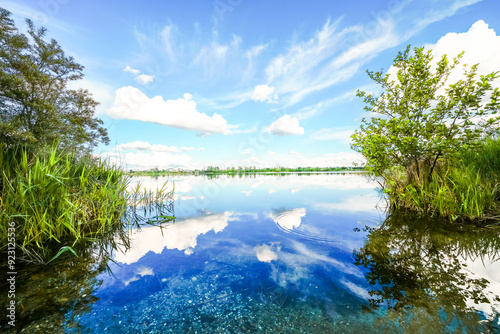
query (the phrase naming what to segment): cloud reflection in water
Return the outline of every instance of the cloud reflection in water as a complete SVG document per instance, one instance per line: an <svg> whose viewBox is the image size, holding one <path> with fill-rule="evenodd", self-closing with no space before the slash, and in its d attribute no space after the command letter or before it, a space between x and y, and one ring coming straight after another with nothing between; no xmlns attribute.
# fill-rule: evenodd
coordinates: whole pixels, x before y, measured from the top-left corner
<svg viewBox="0 0 500 334"><path fill-rule="evenodd" d="M228 224L229 220L236 220L237 218L233 216L233 212L226 211L226 212L214 214L208 214L203 216L188 218L170 225L161 227L155 226L147 227L133 231L130 237L130 249L122 253L118 252L114 259L118 262L128 264L135 263L150 251L159 254L163 251L164 248L171 249L178 249L188 255L192 254L197 244L197 239L199 235L205 234L212 230L216 233L221 232Z"/></svg>

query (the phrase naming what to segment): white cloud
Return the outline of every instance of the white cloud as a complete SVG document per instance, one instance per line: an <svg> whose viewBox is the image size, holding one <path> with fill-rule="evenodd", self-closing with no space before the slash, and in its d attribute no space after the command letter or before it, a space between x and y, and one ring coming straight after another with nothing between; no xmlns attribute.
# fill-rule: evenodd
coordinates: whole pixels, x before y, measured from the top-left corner
<svg viewBox="0 0 500 334"><path fill-rule="evenodd" d="M136 75L135 80L138 82L143 85L148 83L152 83L154 80L154 75L151 75L141 74L137 76Z"/></svg>
<svg viewBox="0 0 500 334"><path fill-rule="evenodd" d="M192 147L186 147L184 146L179 149L182 151L191 151L196 149Z"/></svg>
<svg viewBox="0 0 500 334"><path fill-rule="evenodd" d="M254 166L260 168L276 167L277 166L294 168L301 167L338 167L342 166L346 167L353 166L360 166L365 165L366 161L361 154L353 151L341 152L322 154L324 155L308 154L292 155L288 153L278 153L271 155L262 152L261 156L259 152L249 158L227 161L214 161L205 164L205 166L209 165L213 166L234 167L242 166L243 167L250 167Z"/></svg>
<svg viewBox="0 0 500 334"><path fill-rule="evenodd" d="M292 117L289 115L284 115L270 125L267 129L270 132L277 135L304 135L304 128L299 126L299 121L296 117Z"/></svg>
<svg viewBox="0 0 500 334"><path fill-rule="evenodd" d="M1 4L3 8L7 9L11 14L18 28L27 18L32 20L36 26L42 26L46 28L52 33L55 29L71 33L73 36L78 30L78 28L68 21L62 21L57 18L58 14L62 7L61 5L66 4L62 2L56 4L49 2L39 2L37 6L30 6L21 4L21 1L17 1L3 0ZM40 8L40 11L34 8Z"/></svg>
<svg viewBox="0 0 500 334"><path fill-rule="evenodd" d="M223 45L213 41L211 45L204 47L202 47L192 62L190 66L198 66L202 67L206 75L210 77L221 73L219 71L226 63L226 57L231 48L235 44Z"/></svg>
<svg viewBox="0 0 500 334"><path fill-rule="evenodd" d="M485 75L499 70L500 40L500 36L497 36L495 30L490 28L482 19L473 24L467 32L463 33L457 33L451 32L440 38L437 43L426 45L426 48L432 50L435 60L440 59L445 53L449 60L461 52L466 51L460 63L470 66L478 63L478 75ZM451 74L448 82L452 83L462 79L462 69L460 69ZM500 87L498 79L495 87Z"/></svg>
<svg viewBox="0 0 500 334"><path fill-rule="evenodd" d="M147 84L148 83L152 83L154 80L154 75L139 74L142 72L140 70L132 68L131 67L127 65L123 70L124 72L128 72L133 74L135 76L135 80L139 83L143 85Z"/></svg>
<svg viewBox="0 0 500 334"><path fill-rule="evenodd" d="M117 89L113 107L107 112L112 118L144 121L177 128L196 131L204 135L216 133L225 134L233 133L230 128L235 128L235 126L228 125L226 120L222 116L215 113L211 117L203 113L198 112L196 108L196 104L192 99L191 94L185 94L184 97L176 100L165 100L160 96L149 98L137 88L128 86Z"/></svg>
<svg viewBox="0 0 500 334"><path fill-rule="evenodd" d="M342 94L330 99L324 100L319 102L314 105L308 106L302 108L296 113L292 115L296 117L300 120L307 119L320 114L324 111L323 110L335 103L340 103L352 100L357 97L356 96L357 89L356 90L348 91ZM367 86L358 88L358 89L363 90L371 89L373 85Z"/></svg>
<svg viewBox="0 0 500 334"><path fill-rule="evenodd" d="M250 196L252 193L252 191L239 191L242 193L246 195L246 196Z"/></svg>
<svg viewBox="0 0 500 334"><path fill-rule="evenodd" d="M198 147L198 151L205 151L205 148L204 147L200 147L199 149Z"/></svg>
<svg viewBox="0 0 500 334"><path fill-rule="evenodd" d="M182 167L188 169L193 168L193 158L186 154L161 153L151 152L140 152L136 153L130 152L126 153L123 159L118 159L118 161L121 161L121 165L126 164L127 168L138 169L148 169L152 168L167 169L173 167Z"/></svg>
<svg viewBox="0 0 500 334"><path fill-rule="evenodd" d="M255 57L259 56L263 50L267 47L267 44L264 45L260 44L262 45L257 45L250 48L246 53L247 59L248 57L250 61Z"/></svg>
<svg viewBox="0 0 500 334"><path fill-rule="evenodd" d="M266 85L259 85L254 88L254 90L252 96L253 101L258 101L262 102L266 101L269 103L275 102L279 99L277 95L272 96L273 91L274 93L275 87L271 87Z"/></svg>
<svg viewBox="0 0 500 334"><path fill-rule="evenodd" d="M301 154L295 151L291 150L288 154L297 156Z"/></svg>
<svg viewBox="0 0 500 334"><path fill-rule="evenodd" d="M165 27L161 32L161 36L164 48L171 62L175 62L176 60L175 54L173 50L173 46L172 39L173 31L177 28L173 25L168 25L170 26L165 26Z"/></svg>
<svg viewBox="0 0 500 334"><path fill-rule="evenodd" d="M334 22L327 21L310 39L292 43L285 53L279 55L272 59L266 68L267 82L275 87L277 93L286 102L286 106L298 103L306 96L314 92L320 91L350 79L364 66L372 59L382 52L401 44L431 24L456 14L459 9L473 4L481 0L448 1L444 2L428 1L417 2L405 0L399 2L395 8L376 13L373 20L364 24L351 25L339 30L341 19Z"/></svg>
<svg viewBox="0 0 500 334"><path fill-rule="evenodd" d="M243 155L249 155L253 153L249 150L251 149L246 149L243 151L239 153Z"/></svg>
<svg viewBox="0 0 500 334"><path fill-rule="evenodd" d="M354 131L352 129L340 128L324 128L326 129L321 129L311 134L310 139L316 141L335 140L339 140L346 143L350 143L350 138Z"/></svg>
<svg viewBox="0 0 500 334"><path fill-rule="evenodd" d="M273 155L277 153L273 151L272 151L267 151L268 156L269 155Z"/></svg>
<svg viewBox="0 0 500 334"><path fill-rule="evenodd" d="M134 75L138 75L140 74L140 70L134 69L129 66L126 66L123 70L124 72L128 72L134 74Z"/></svg>
<svg viewBox="0 0 500 334"><path fill-rule="evenodd" d="M168 146L156 144L151 144L147 142L137 141L126 143L115 146L117 151L138 151L157 152L179 153L181 150L175 146Z"/></svg>

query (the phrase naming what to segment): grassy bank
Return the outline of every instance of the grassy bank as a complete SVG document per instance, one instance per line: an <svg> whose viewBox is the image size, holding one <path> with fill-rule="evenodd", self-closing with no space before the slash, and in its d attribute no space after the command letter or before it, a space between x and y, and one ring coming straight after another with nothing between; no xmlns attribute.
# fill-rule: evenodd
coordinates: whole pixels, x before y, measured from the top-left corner
<svg viewBox="0 0 500 334"><path fill-rule="evenodd" d="M74 154L52 148L45 152L34 152L22 147L8 148L4 145L0 145L0 237L1 250L7 250L9 242L15 241L16 247L22 254L16 254L26 261L46 262L65 251L72 251L77 243L93 240L124 224L123 217L131 207L135 208L144 204L161 203L172 194L165 191L156 194L141 192L139 187L132 193L127 192L128 178L117 168L90 156L79 157Z"/></svg>
<svg viewBox="0 0 500 334"><path fill-rule="evenodd" d="M436 169L429 180L424 173L410 181L407 176L408 172L403 169L394 168L386 174L385 190L394 209L408 210L424 214L445 217L451 220L461 219L466 220L500 220L500 140L487 139L477 151L465 150L458 153L450 160L442 162Z"/></svg>

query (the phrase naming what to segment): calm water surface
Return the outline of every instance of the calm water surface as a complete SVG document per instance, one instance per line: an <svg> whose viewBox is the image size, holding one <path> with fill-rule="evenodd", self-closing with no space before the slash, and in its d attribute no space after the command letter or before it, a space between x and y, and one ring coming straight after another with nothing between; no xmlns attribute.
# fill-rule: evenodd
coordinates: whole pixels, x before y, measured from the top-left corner
<svg viewBox="0 0 500 334"><path fill-rule="evenodd" d="M377 183L361 174L262 175L237 177L180 176L167 178L175 184L175 221L158 226L143 226L91 248L85 256L58 263L47 269L26 268L18 280L19 320L25 333L47 332L86 333L412 333L500 333L498 314L500 307L500 241L498 229L436 224L431 221L405 217L386 216ZM165 178L138 177L133 180L153 189L165 182ZM109 257L102 257L103 250L107 250Z"/></svg>

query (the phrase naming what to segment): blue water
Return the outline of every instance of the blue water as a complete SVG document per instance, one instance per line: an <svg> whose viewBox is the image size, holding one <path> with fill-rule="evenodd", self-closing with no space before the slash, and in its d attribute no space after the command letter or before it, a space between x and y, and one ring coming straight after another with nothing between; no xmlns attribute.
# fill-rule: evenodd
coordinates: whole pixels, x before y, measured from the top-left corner
<svg viewBox="0 0 500 334"><path fill-rule="evenodd" d="M175 221L155 226L147 225L130 230L125 238L116 237L108 247L111 256L103 262L71 258L66 262L55 263L43 275L38 268L20 279L19 296L21 303L34 309L19 317L24 323L24 333L64 332L69 333L456 333L500 333L497 313L500 308L500 240L498 230L443 224L418 218L387 216L379 184L362 173L307 174L236 176L181 176L162 178L136 177L131 186L139 182L148 189L154 190L168 179L170 187L175 184ZM96 246L93 258L99 258Z"/></svg>
<svg viewBox="0 0 500 334"><path fill-rule="evenodd" d="M364 278L363 269L353 264L353 249L363 246L365 235L353 229L379 225L384 219L383 208L376 208L380 198L376 183L359 174L324 174L320 175L303 175L240 177L223 176L213 179L201 176L185 176L168 179L175 184L175 223L162 227L144 227L131 235L131 248L123 253L117 251L110 266L113 276L104 273L97 278L103 282L95 295L100 299L93 306L91 312L79 319L84 329L90 332L155 332L284 332L305 332L355 328L360 328L361 306L366 304L368 284ZM152 190L165 179L136 178L136 181Z"/></svg>

